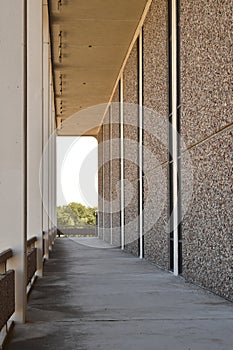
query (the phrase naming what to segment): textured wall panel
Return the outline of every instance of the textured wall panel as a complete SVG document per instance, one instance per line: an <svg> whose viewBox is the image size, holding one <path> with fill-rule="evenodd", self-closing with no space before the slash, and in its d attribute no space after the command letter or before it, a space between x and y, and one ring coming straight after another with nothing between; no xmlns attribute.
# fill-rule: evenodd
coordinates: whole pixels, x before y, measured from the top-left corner
<svg viewBox="0 0 233 350"><path fill-rule="evenodd" d="M194 181L192 202L184 218L183 227L184 251L183 258L184 262L183 273L188 280L194 282L211 290L216 293L233 300L233 272L232 267L233 255L232 250L233 246L232 231L233 193L232 174L233 134L232 130L224 132L210 140L193 148L189 151L192 158L194 174Z"/></svg>
<svg viewBox="0 0 233 350"><path fill-rule="evenodd" d="M157 155L158 161L162 163L168 160L168 153L167 148L168 136L167 132L168 127L167 123L168 119L168 53L168 0L153 0L144 24L143 31L143 57L144 65L143 69L144 75L144 106L154 111L146 117L144 121L145 128L144 139L144 145ZM156 137L157 133L160 133L161 127L158 123L166 123L163 127L163 133L164 143L160 142Z"/></svg>
<svg viewBox="0 0 233 350"><path fill-rule="evenodd" d="M181 0L181 7L181 88L182 118L181 122L182 128L182 134L187 145L192 145L227 125L233 121L232 104L231 106L232 94L232 62L231 47L232 41L231 34L233 29L232 20L232 1L224 0L216 0L204 1L206 0L189 1Z"/></svg>
<svg viewBox="0 0 233 350"><path fill-rule="evenodd" d="M135 255L138 256L139 248L139 244L138 240L139 236L139 225L138 202L138 181L136 178L136 180L130 182L130 190L127 189L127 184L125 187L126 201L129 201L129 204L125 203L125 249Z"/></svg>
<svg viewBox="0 0 233 350"><path fill-rule="evenodd" d="M101 126L99 131L97 139L98 139L98 230L99 238L102 239L103 237L103 142L102 144L103 136L103 126Z"/></svg>
<svg viewBox="0 0 233 350"><path fill-rule="evenodd" d="M103 143L104 141L103 150L103 169L104 183L103 187L104 193L104 217L103 221L104 227L104 239L106 242L110 242L110 142L109 144L110 136L109 114L109 112L107 112L104 120L103 129Z"/></svg>
<svg viewBox="0 0 233 350"><path fill-rule="evenodd" d="M113 97L111 108L112 136L111 144L112 146L112 161L111 165L112 173L111 172L112 180L111 194L112 210L112 226L113 244L119 246L121 241L120 236L120 222L121 224L120 217L120 126L119 121L120 123L119 92L119 86L118 86Z"/></svg>
<svg viewBox="0 0 233 350"><path fill-rule="evenodd" d="M124 71L123 79L124 87L123 98L124 96L124 136L125 140L124 147L125 158L124 165L125 178L133 181L138 178L138 127L138 79L138 46L136 42L132 50ZM127 140L133 140L136 146L128 147L128 143Z"/></svg>
<svg viewBox="0 0 233 350"><path fill-rule="evenodd" d="M138 255L138 237L139 233L138 220L138 126L138 52L138 46L136 42L132 50L124 71L124 77L123 81L124 85L124 94L123 92L124 100L124 167L125 191L125 242L126 244L125 249L135 255Z"/></svg>
<svg viewBox="0 0 233 350"><path fill-rule="evenodd" d="M169 244L168 219L168 163L147 174L146 178L144 180L144 232L144 254L145 258L155 263L165 269L169 269Z"/></svg>
<svg viewBox="0 0 233 350"><path fill-rule="evenodd" d="M198 284L226 298L232 299L232 208L232 132L225 131L202 143L200 142L232 123L233 117L231 104L232 94L231 75L232 59L230 54L232 25L232 2L224 0L220 1L210 0L211 1L198 0L192 3L182 0L180 13L181 47L181 133L187 146L198 144L189 151L193 163L194 179L194 186L192 198L192 202L185 215L182 230L184 243L183 252L183 274L188 280ZM183 211L187 210L183 204ZM186 162L183 158L183 167Z"/></svg>
<svg viewBox="0 0 233 350"><path fill-rule="evenodd" d="M168 268L169 254L169 235L167 231L168 215L168 174L167 170L168 152L168 1L164 0L154 0L147 15L143 29L143 40L144 100L145 109L144 114L144 162L145 176L149 178L144 180L144 205L151 207L145 211L144 253L146 258L164 268ZM149 200L149 205L146 201Z"/></svg>

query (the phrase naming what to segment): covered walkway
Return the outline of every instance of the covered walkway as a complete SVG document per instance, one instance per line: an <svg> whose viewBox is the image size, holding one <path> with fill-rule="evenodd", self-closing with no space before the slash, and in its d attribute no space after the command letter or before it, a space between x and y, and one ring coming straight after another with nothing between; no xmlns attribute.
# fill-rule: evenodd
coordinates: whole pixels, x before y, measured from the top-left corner
<svg viewBox="0 0 233 350"><path fill-rule="evenodd" d="M27 323L16 326L8 350L39 350L43 349L70 350L76 349L89 350L99 349L104 350L114 349L123 350L171 350L231 350L233 341L233 308L230 302L184 282L183 278L178 278L167 272L160 270L155 266L143 260L137 258L94 238L85 239L71 238L57 239L50 260L46 262L44 278L37 281L30 297L27 313Z"/></svg>

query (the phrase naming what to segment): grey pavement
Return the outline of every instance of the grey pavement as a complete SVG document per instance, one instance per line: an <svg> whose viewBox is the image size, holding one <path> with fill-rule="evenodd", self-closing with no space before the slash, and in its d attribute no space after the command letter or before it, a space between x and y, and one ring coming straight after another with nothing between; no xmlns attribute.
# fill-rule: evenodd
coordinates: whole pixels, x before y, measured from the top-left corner
<svg viewBox="0 0 233 350"><path fill-rule="evenodd" d="M114 350L233 350L233 304L193 285L186 283L183 279L161 270L155 266L130 255L117 248L113 248L95 238L62 238L56 240L51 259L45 263L45 273L43 279L38 279L30 296L27 315L27 323L24 325L16 324L8 350L75 350Z"/></svg>

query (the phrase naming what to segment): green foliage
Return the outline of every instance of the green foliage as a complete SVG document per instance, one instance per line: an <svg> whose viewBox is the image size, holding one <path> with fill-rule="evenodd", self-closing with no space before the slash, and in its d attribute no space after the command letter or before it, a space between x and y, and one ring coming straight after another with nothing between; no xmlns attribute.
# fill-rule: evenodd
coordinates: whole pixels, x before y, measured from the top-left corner
<svg viewBox="0 0 233 350"><path fill-rule="evenodd" d="M96 207L90 208L92 207L87 207L79 203L72 202L67 205L63 206L58 206L57 209L57 222L58 228L71 228L73 227L84 228L90 225L95 225L96 221L95 215Z"/></svg>

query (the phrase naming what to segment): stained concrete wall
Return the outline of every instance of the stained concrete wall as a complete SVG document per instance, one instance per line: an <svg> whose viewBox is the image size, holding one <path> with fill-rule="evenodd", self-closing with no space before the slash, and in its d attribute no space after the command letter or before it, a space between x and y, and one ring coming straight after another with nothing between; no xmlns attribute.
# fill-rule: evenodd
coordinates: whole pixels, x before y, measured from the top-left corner
<svg viewBox="0 0 233 350"><path fill-rule="evenodd" d="M199 0L194 2L181 1L181 98L182 102L181 125L181 133L186 145L192 148L188 151L191 157L194 176L192 202L184 218L182 230L184 246L183 259L183 274L186 279L205 287L222 296L233 299L232 262L232 177L232 128L233 116L230 104L232 96L231 81L231 73L230 36L232 5L230 1L209 1ZM228 128L224 131L220 132L223 128Z"/></svg>

